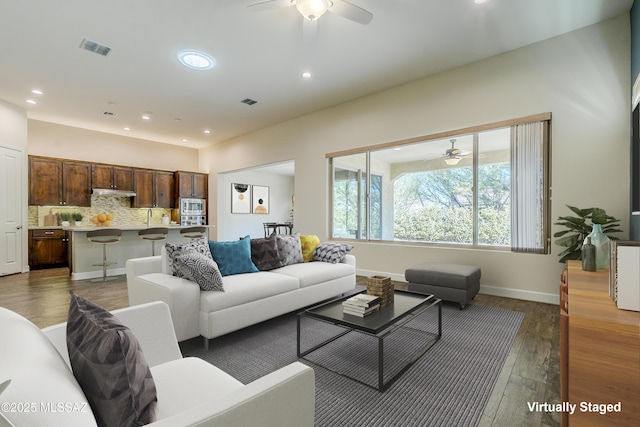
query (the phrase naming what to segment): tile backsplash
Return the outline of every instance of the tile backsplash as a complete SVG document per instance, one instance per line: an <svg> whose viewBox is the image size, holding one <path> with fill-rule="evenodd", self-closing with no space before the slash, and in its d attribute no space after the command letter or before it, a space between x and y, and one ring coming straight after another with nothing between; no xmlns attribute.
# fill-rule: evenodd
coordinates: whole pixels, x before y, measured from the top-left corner
<svg viewBox="0 0 640 427"><path fill-rule="evenodd" d="M67 212L71 213L78 212L83 215L82 226L93 226L91 219L101 213L112 215L111 226L119 226L146 225L148 208L131 208L131 197L116 196L91 195L91 207L29 206L28 213L29 226L44 226L44 217L50 213L54 214L58 213ZM151 225L162 225L161 220L164 213L171 218L171 209L153 208L152 210Z"/></svg>

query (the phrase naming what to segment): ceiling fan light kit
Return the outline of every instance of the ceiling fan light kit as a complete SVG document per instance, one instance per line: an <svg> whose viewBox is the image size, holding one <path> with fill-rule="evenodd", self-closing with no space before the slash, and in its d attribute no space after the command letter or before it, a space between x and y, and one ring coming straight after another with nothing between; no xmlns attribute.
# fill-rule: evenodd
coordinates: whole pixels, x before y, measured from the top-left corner
<svg viewBox="0 0 640 427"><path fill-rule="evenodd" d="M457 165L461 159L461 158L456 156L452 156L445 159L445 163L450 166Z"/></svg>
<svg viewBox="0 0 640 427"><path fill-rule="evenodd" d="M296 5L297 10L302 14L305 19L312 21L319 19L321 16L325 14L331 5L328 0L297 0Z"/></svg>

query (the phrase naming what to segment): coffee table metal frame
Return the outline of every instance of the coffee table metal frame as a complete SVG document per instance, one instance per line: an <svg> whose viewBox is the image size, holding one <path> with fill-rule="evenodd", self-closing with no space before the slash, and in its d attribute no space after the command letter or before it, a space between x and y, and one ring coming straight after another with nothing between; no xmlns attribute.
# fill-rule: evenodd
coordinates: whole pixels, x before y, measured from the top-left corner
<svg viewBox="0 0 640 427"><path fill-rule="evenodd" d="M373 314L363 318L342 313L342 302L352 296L353 294L323 303L298 313L297 318L297 357L308 361L343 376L383 392L392 384L432 347L442 337L442 301L431 295L420 294L415 292L395 290L394 304L379 310ZM378 386L376 387L351 376L309 360L305 356L330 343L352 331L356 331L377 338L378 342ZM427 333L433 338L425 345L419 349L402 369L386 382L384 380L384 339L413 319L434 306L438 307L438 334ZM346 329L335 336L316 345L305 351L301 351L301 317L308 317L345 328Z"/></svg>

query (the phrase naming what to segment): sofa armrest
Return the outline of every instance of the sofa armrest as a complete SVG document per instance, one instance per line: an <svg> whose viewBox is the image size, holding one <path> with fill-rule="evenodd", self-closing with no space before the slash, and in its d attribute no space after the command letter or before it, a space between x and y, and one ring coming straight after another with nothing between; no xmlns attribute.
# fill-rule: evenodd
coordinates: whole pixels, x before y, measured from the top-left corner
<svg viewBox="0 0 640 427"><path fill-rule="evenodd" d="M149 257L145 258L131 259L126 262L127 282L129 301L130 306L156 301L163 301L168 305L178 341L182 341L199 336L200 288L196 283L160 272L161 268L160 257Z"/></svg>
<svg viewBox="0 0 640 427"><path fill-rule="evenodd" d="M146 359L150 366L156 365L182 358L182 354L178 345L168 307L165 303L160 301L117 310L111 312L125 325L131 329L140 344ZM66 322L42 329L43 332L54 345L67 364L70 365L66 341Z"/></svg>
<svg viewBox="0 0 640 427"><path fill-rule="evenodd" d="M227 395L213 397L210 401L201 404L190 410L158 421L149 425L155 427L198 426L220 427L237 426L284 427L312 427L314 423L315 399L315 379L313 369L299 362L295 362L276 371L258 379Z"/></svg>
<svg viewBox="0 0 640 427"><path fill-rule="evenodd" d="M354 267L354 271L356 267L356 258L355 256L350 254L346 254L341 261L341 263L349 264L350 265Z"/></svg>

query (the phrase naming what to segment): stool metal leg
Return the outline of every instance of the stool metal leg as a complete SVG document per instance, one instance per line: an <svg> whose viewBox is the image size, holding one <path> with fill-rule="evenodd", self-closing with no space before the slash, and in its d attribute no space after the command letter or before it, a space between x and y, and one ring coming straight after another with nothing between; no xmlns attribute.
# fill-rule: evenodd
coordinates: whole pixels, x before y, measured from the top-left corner
<svg viewBox="0 0 640 427"><path fill-rule="evenodd" d="M117 277L107 277L107 267L110 265L117 264L114 262L107 262L106 249L107 244L103 244L103 260L102 264L91 264L94 266L102 266L103 268L103 273L102 278L99 278L91 280L91 282L105 282L111 280L117 280Z"/></svg>

